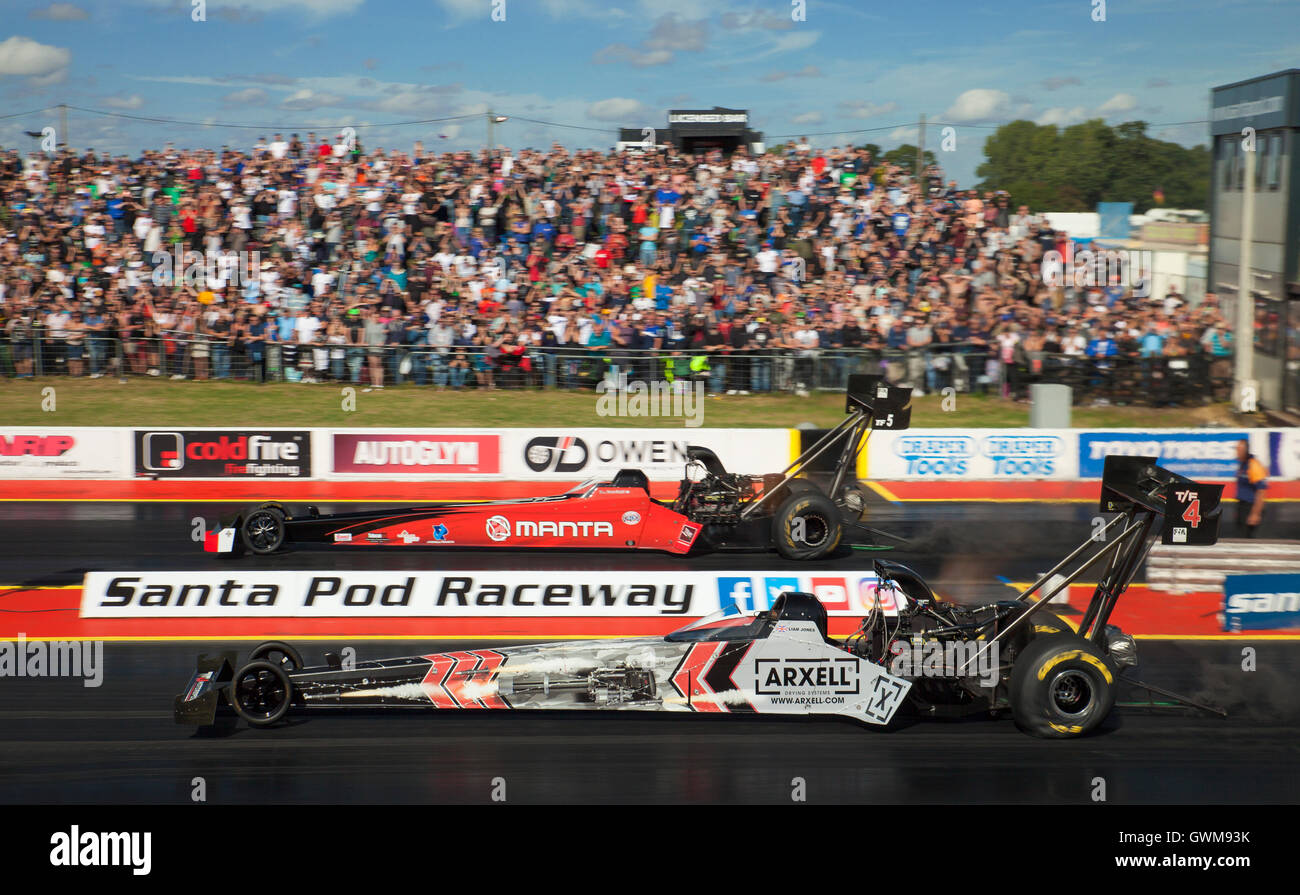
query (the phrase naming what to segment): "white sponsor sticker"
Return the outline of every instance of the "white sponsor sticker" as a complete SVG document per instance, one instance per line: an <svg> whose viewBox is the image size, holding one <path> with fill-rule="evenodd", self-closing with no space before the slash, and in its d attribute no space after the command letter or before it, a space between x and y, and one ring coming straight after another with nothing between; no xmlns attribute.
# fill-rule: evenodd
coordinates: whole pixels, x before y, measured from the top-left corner
<svg viewBox="0 0 1300 895"><path fill-rule="evenodd" d="M495 542L502 542L508 539L511 533L511 523L507 518L501 515L495 515L486 520L485 527L486 532L489 538Z"/></svg>

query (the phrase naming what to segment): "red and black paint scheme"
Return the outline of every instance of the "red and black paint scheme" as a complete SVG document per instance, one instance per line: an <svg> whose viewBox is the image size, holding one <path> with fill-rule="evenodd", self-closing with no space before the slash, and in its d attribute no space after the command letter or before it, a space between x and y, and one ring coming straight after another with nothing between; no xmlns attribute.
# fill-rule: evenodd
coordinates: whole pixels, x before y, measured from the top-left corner
<svg viewBox="0 0 1300 895"><path fill-rule="evenodd" d="M642 549L684 554L703 549L774 549L790 559L813 560L832 554L844 544L875 544L874 535L891 536L862 524L867 498L851 472L872 429L903 429L910 423L910 388L887 385L877 376L852 376L848 391L848 416L780 473L759 475L729 473L711 449L695 446L688 449L689 460L675 500L652 499L646 474L638 469L623 469L609 481L591 480L558 495L514 500L436 505L322 515L314 506L296 510L278 503L265 503L226 521L205 536L205 551L223 554L270 554L292 545L319 544L345 549L367 547L482 548ZM828 474L814 473L815 462L841 441L839 459Z"/></svg>
<svg viewBox="0 0 1300 895"><path fill-rule="evenodd" d="M1217 538L1222 486L1201 484L1162 469L1149 457L1108 457L1104 466L1100 510L1112 515L1099 538L1091 530L1084 543L1015 599L970 605L938 599L920 576L901 564L876 559L877 599L854 634L840 642L829 637L826 608L814 595L785 591L770 609L740 613L734 606L704 617L664 637L551 643L451 651L361 662L327 653L324 665L307 667L296 649L279 641L261 644L241 666L232 652L200 657L195 674L173 704L177 723L220 729L241 718L255 727L270 727L295 711L402 708L447 710L604 709L737 714L810 714L846 716L871 725L887 725L904 702L926 717L1009 711L1025 732L1048 738L1078 737L1098 728L1116 704L1120 674L1137 664L1136 642L1108 620L1155 537L1173 544L1212 544ZM1053 594L1095 567L1103 569L1082 619L1071 625L1047 609ZM1184 706L1221 714L1218 710L1128 677L1123 682Z"/></svg>

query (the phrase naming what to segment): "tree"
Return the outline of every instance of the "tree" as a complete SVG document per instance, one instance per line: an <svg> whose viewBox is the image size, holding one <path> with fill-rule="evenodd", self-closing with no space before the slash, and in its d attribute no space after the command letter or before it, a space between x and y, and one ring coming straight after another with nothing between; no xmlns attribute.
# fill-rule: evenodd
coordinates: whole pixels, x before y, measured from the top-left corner
<svg viewBox="0 0 1300 895"><path fill-rule="evenodd" d="M888 163L896 165L914 173L917 155L917 146L909 144L903 144L883 154L883 160ZM925 150L923 164L926 167L937 164L936 158L933 152ZM877 156L873 152L873 158Z"/></svg>
<svg viewBox="0 0 1300 895"><path fill-rule="evenodd" d="M1155 204L1154 193L1158 187L1165 193L1165 204L1172 207L1202 207L1208 194L1210 163L1209 150L1202 146L1190 148L1146 136L1146 122L1136 121L1109 126L1097 118L1063 128L1020 120L1002 126L985 140L985 160L977 169L981 190L1007 190L1013 204L1026 204L1034 211L1094 211L1098 202L1131 202L1139 214Z"/></svg>

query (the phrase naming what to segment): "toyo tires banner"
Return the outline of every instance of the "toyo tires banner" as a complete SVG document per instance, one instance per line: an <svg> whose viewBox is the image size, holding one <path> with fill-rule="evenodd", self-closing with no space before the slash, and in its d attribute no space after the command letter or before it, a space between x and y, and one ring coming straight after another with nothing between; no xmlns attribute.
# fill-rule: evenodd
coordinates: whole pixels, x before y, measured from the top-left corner
<svg viewBox="0 0 1300 895"><path fill-rule="evenodd" d="M1105 456L1125 454L1156 457L1159 464L1170 471L1195 479L1235 479L1237 467L1237 443L1244 439L1251 440L1253 450L1267 466L1267 445L1263 444L1261 436L1267 436L1267 430L1260 430L1253 439L1249 430L1131 430L1085 431L1079 433L1079 479L1102 478Z"/></svg>

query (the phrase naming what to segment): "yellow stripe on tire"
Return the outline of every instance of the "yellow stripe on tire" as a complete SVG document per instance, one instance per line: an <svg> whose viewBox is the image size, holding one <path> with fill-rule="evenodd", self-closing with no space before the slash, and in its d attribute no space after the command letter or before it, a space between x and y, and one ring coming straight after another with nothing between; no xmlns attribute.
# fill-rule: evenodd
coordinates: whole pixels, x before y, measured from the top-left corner
<svg viewBox="0 0 1300 895"><path fill-rule="evenodd" d="M1108 684L1113 684L1113 677L1104 662L1092 655L1081 650L1075 649L1059 653L1047 659L1039 668L1036 676L1039 681L1043 681L1052 668L1061 663L1073 659L1080 659L1094 666L1102 675Z"/></svg>

